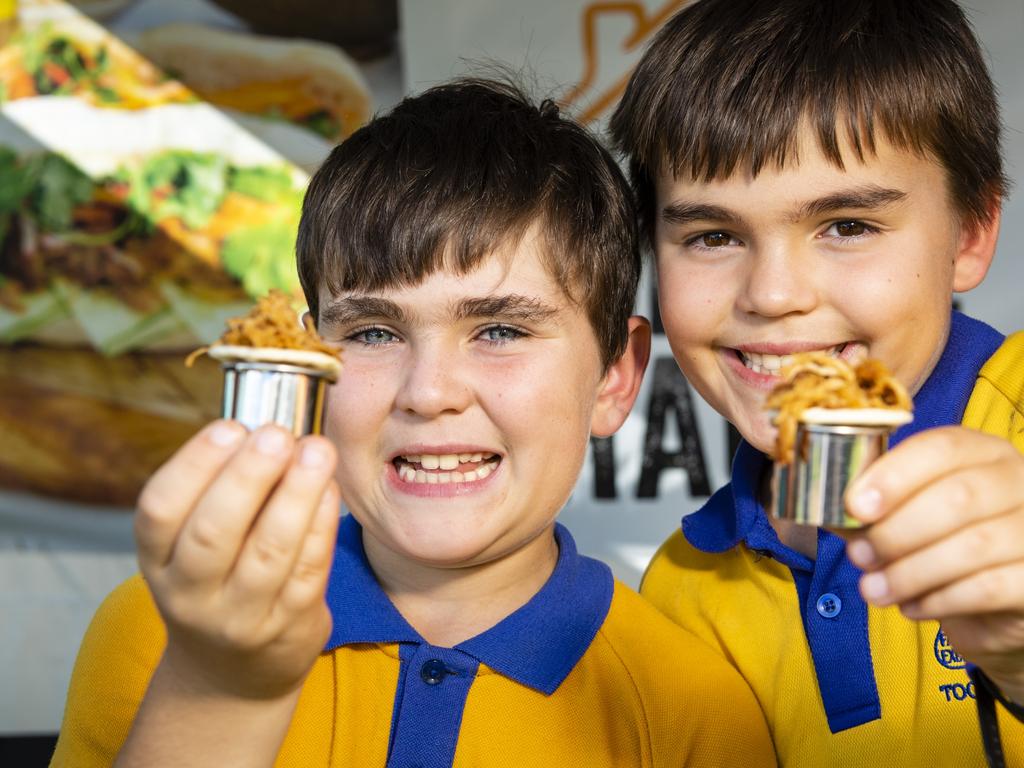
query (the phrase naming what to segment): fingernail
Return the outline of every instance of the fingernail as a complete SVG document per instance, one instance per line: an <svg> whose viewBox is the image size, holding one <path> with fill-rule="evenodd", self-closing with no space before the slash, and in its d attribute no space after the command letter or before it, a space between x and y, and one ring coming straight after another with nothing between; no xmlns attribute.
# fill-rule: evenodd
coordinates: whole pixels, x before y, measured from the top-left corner
<svg viewBox="0 0 1024 768"><path fill-rule="evenodd" d="M877 556L873 547L866 539L857 539L848 543L847 548L847 554L850 561L862 568L866 568L876 562Z"/></svg>
<svg viewBox="0 0 1024 768"><path fill-rule="evenodd" d="M238 442L245 434L244 430L238 425L232 422L219 421L210 426L207 432L207 439L215 445L222 447L228 447Z"/></svg>
<svg viewBox="0 0 1024 768"><path fill-rule="evenodd" d="M872 520L878 517L881 511L882 497L880 491L872 487L867 487L856 491L853 495L850 501L851 507L851 511L863 520Z"/></svg>
<svg viewBox="0 0 1024 768"><path fill-rule="evenodd" d="M321 466L326 462L327 454L322 446L314 442L308 442L303 445L300 451L299 462L302 466L309 468L317 468Z"/></svg>
<svg viewBox="0 0 1024 768"><path fill-rule="evenodd" d="M256 447L258 451L267 455L274 455L282 453L288 447L288 436L281 430L274 428L261 430L256 439Z"/></svg>
<svg viewBox="0 0 1024 768"><path fill-rule="evenodd" d="M872 573L864 576L861 580L861 591L863 596L868 600L874 602L884 601L889 595L889 586L888 581L885 575L881 573Z"/></svg>

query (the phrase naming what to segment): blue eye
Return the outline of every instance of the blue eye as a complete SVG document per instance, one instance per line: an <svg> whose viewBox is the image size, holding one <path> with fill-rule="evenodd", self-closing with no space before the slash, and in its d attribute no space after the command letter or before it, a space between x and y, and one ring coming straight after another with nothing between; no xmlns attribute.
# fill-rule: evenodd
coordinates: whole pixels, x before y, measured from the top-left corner
<svg viewBox="0 0 1024 768"><path fill-rule="evenodd" d="M489 342L499 344L503 344L513 341L526 335L525 333L513 327L505 325L493 325L481 330L480 337Z"/></svg>
<svg viewBox="0 0 1024 768"><path fill-rule="evenodd" d="M392 343L398 340L397 336L386 329L378 327L371 327L355 332L346 338L368 346L377 346Z"/></svg>

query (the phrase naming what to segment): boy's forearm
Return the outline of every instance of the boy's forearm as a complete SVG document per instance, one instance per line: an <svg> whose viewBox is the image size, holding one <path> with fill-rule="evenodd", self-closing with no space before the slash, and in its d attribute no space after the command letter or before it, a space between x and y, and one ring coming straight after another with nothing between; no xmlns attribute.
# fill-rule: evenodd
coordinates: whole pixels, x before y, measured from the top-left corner
<svg viewBox="0 0 1024 768"><path fill-rule="evenodd" d="M254 768L273 765L292 718L300 690L276 699L247 699L202 691L184 681L170 668L165 659L156 669L129 735L115 762L115 768L160 768L164 766L231 766L235 768Z"/></svg>

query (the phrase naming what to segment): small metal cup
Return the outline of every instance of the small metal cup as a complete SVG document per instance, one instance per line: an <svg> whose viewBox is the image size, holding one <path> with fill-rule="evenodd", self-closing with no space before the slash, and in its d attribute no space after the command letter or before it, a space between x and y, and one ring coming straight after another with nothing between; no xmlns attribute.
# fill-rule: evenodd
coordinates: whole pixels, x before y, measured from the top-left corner
<svg viewBox="0 0 1024 768"><path fill-rule="evenodd" d="M224 385L222 401L222 417L237 420L251 430L266 424L274 423L298 436L309 434L321 434L325 408L326 387L332 376L323 370L293 365L263 362L225 361L221 363L224 371Z"/></svg>
<svg viewBox="0 0 1024 768"><path fill-rule="evenodd" d="M798 425L795 439L794 459L791 464L775 463L772 481L773 513L776 517L802 524L831 528L850 529L863 527L863 523L847 513L843 499L844 493L852 481L871 463L887 450L891 425L860 426L813 424L802 424Z"/></svg>

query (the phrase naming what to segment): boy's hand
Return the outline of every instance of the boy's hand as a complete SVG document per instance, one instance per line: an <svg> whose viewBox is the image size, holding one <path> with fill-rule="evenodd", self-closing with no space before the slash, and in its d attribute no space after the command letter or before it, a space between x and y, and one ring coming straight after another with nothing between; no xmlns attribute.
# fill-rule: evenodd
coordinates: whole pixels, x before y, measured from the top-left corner
<svg viewBox="0 0 1024 768"><path fill-rule="evenodd" d="M849 490L846 499L850 512L871 527L847 547L851 561L866 571L860 587L865 599L880 606L896 604L909 619L938 619L958 654L981 667L1011 699L1024 703L1024 458L1008 441L959 426L926 431L906 440L873 464Z"/></svg>
<svg viewBox="0 0 1024 768"><path fill-rule="evenodd" d="M135 525L140 565L168 629L168 645L162 664L179 684L200 695L269 699L282 697L297 691L330 634L331 620L324 598L339 517L339 492L332 478L336 457L332 444L322 437L309 436L298 441L279 427L264 427L250 434L237 422L217 421L195 436L152 476L140 495Z"/></svg>

